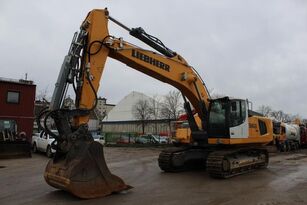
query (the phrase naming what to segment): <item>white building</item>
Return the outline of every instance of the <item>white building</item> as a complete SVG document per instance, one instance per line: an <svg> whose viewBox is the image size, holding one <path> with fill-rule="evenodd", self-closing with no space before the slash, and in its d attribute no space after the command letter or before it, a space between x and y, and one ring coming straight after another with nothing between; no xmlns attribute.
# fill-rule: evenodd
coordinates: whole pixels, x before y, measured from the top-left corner
<svg viewBox="0 0 307 205"><path fill-rule="evenodd" d="M133 107L138 101L143 100L152 100L152 98L147 96L144 94L139 92L133 91L122 99L108 114L102 121L102 128L103 132L111 132L116 133L125 132L142 133L142 124L140 120L136 119L133 113ZM170 124L169 120L165 119L158 119L156 120L147 120L145 128L145 133L162 134L170 134Z"/></svg>

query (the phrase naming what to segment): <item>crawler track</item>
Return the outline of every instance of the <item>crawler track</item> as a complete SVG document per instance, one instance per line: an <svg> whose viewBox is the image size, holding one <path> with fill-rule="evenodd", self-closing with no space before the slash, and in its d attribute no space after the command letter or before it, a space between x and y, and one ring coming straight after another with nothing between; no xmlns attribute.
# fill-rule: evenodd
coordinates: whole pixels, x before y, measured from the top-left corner
<svg viewBox="0 0 307 205"><path fill-rule="evenodd" d="M252 147L248 148L224 149L220 149L216 151L211 150L211 151L206 148L184 147L186 148L173 148L162 151L159 156L158 162L161 169L166 172L178 172L192 169L191 167L195 168L195 166L206 168L208 173L211 177L218 178L228 178L250 172L260 168L267 167L269 158L267 150L263 148Z"/></svg>
<svg viewBox="0 0 307 205"><path fill-rule="evenodd" d="M167 149L161 152L158 159L159 166L163 171L168 172L178 172L192 169L205 168L208 152L206 149L194 147L182 147L178 148L173 148Z"/></svg>
<svg viewBox="0 0 307 205"><path fill-rule="evenodd" d="M266 149L257 149L244 149L232 150L226 151L228 150L215 151L210 154L207 159L207 170L210 176L217 178L229 178L238 175L250 172L260 168L266 167L268 164L268 153Z"/></svg>
<svg viewBox="0 0 307 205"><path fill-rule="evenodd" d="M158 161L158 162L160 169L166 172L177 172L184 171L185 167L184 166L184 159L183 159L185 152L186 149L182 148L175 148L173 149L167 149L162 151L159 156ZM174 164L174 161L178 161L182 161L182 164ZM180 159L181 157L181 160Z"/></svg>

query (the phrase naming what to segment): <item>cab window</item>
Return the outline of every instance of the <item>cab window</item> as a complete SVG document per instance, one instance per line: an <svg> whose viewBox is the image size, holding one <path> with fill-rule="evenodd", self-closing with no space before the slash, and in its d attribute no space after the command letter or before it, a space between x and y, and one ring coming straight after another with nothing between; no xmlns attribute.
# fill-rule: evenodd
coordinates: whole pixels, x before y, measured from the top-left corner
<svg viewBox="0 0 307 205"><path fill-rule="evenodd" d="M224 126L225 124L226 107L224 103L216 101L217 102L212 103L210 112L210 116L209 120L211 124L218 124Z"/></svg>
<svg viewBox="0 0 307 205"><path fill-rule="evenodd" d="M219 137L225 137L229 136L229 130L227 124L227 118L226 118L228 111L227 112L228 106L228 101L218 100L216 100L211 102L209 113L209 123L208 132L210 136Z"/></svg>
<svg viewBox="0 0 307 205"><path fill-rule="evenodd" d="M239 125L241 124L245 121L246 115L246 105L245 101L239 100L235 100L230 102L230 108L229 119L229 123L230 127L234 127Z"/></svg>

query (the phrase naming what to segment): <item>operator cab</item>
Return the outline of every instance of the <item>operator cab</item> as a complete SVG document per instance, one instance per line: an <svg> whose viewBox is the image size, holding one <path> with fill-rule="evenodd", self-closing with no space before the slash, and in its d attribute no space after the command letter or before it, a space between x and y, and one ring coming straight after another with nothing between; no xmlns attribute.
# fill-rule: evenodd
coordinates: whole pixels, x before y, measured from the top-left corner
<svg viewBox="0 0 307 205"><path fill-rule="evenodd" d="M229 97L220 98L216 99L210 101L209 109L208 124L208 138L244 138L248 137L248 101L240 99L230 99Z"/></svg>

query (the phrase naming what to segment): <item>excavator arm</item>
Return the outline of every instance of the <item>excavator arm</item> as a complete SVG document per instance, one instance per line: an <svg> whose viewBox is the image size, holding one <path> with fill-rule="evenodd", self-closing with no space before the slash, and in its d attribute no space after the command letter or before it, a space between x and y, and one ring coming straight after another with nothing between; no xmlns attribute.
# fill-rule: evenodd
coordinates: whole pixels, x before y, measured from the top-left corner
<svg viewBox="0 0 307 205"><path fill-rule="evenodd" d="M202 80L194 69L179 55L169 49L160 41L148 34L141 28L131 29L128 28L113 18L109 16L107 10L92 10L89 14L81 26L81 30L78 35L74 38L69 54L64 61L53 96L51 106L51 110L60 109L64 96L67 85L76 81L75 89L76 93L76 107L80 110L84 111L94 109L97 98L96 94L99 87L100 79L102 75L107 57L110 57L119 61L132 68L163 82L167 83L175 87L182 92L183 96L187 98L203 121L205 121L208 111L210 96ZM108 22L110 19L125 28L129 33L155 49L163 54L162 55L150 50L143 49L120 39L109 35L108 28ZM88 122L88 111L85 115L80 114L75 116L74 121L75 126L79 126ZM189 123L194 124L195 130L200 129L205 129L205 122L202 127L198 128L194 122ZM185 98L186 107L190 105ZM67 59L71 60L67 64ZM192 116L190 120L195 120Z"/></svg>
<svg viewBox="0 0 307 205"><path fill-rule="evenodd" d="M45 179L49 185L66 190L81 198L94 198L131 188L118 177L110 173L104 159L102 146L94 142L88 131L89 114L95 107L97 103L97 93L107 58L109 57L117 60L136 70L175 87L182 92L185 102L185 107L189 115L190 128L199 138L195 137L194 141L206 141L206 135L203 134L206 129L205 120L207 116L209 104L209 94L203 82L197 73L182 57L166 47L160 40L148 34L141 28L130 29L111 17L106 9L102 10L94 10L89 13L80 28L80 32L75 34L68 53L64 60L55 88L49 110L44 111L45 117L44 126L46 131L55 137L56 141L52 146L56 151L55 157L47 165L45 173ZM146 50L129 43L120 38L112 37L108 31L108 24L110 20L127 30L131 34L157 51ZM71 110L63 108L63 103L69 84L73 85L76 96L75 103L76 109ZM47 121L52 117L59 132L58 136L49 131ZM202 120L202 127L197 126L191 110L190 102ZM201 131L202 135L196 134Z"/></svg>
<svg viewBox="0 0 307 205"><path fill-rule="evenodd" d="M110 57L123 63L132 68L163 82L170 84L179 89L189 100L200 115L203 115L203 109L208 108L209 104L208 100L209 98L208 93L202 81L192 67L179 55L167 48L164 48L156 43L145 37L143 29L139 28L129 30L129 33L138 38L164 55L159 54L155 52L143 49L122 40L122 38L116 38L108 34L108 23L109 19L116 22L116 20L109 16L107 10L92 10L89 14L82 25L88 35L87 50L88 50L85 54L85 72L89 72L89 74L83 74L83 82L87 82L82 87L79 105L80 108L91 108L95 99L95 93L98 90L100 80L107 57ZM94 87L95 91L94 93L88 81L88 75L92 75L90 79ZM198 102L204 102L205 107L201 108ZM86 123L86 119L80 121L80 123Z"/></svg>

